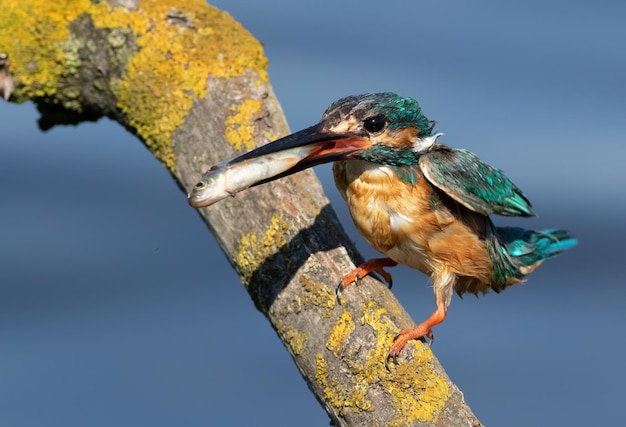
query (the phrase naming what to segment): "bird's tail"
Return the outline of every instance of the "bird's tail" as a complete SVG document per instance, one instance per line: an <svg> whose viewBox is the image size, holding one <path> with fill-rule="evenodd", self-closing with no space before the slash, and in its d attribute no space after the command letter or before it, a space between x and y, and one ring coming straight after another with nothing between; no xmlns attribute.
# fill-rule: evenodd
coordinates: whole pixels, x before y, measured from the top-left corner
<svg viewBox="0 0 626 427"><path fill-rule="evenodd" d="M572 248L577 244L577 240L571 237L568 231L561 229L550 229L539 231L528 230L515 227L496 227L498 245L493 248L498 253L492 258L496 261L494 267L494 285L501 284L501 289L509 285L523 281L524 277L538 267L542 262L555 256L565 250Z"/></svg>

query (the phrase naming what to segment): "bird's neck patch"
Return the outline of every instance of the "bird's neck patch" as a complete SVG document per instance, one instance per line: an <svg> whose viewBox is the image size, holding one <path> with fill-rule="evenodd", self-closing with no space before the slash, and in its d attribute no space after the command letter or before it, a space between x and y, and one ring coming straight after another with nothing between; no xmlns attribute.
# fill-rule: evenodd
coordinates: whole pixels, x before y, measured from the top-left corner
<svg viewBox="0 0 626 427"><path fill-rule="evenodd" d="M411 150L396 148L380 144L376 144L371 147L358 153L356 157L363 160L373 163L391 166L411 166L418 165L419 161L418 154Z"/></svg>
<svg viewBox="0 0 626 427"><path fill-rule="evenodd" d="M371 163L388 166L393 170L400 180L414 186L419 178L419 153L412 150L412 146L401 148L393 147L382 144L376 144L371 147L358 153L355 157Z"/></svg>

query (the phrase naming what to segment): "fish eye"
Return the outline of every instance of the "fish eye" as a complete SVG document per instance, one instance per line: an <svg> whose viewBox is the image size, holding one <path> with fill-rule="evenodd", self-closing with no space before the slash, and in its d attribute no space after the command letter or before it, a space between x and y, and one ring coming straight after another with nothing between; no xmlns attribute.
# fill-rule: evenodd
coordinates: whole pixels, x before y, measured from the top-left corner
<svg viewBox="0 0 626 427"><path fill-rule="evenodd" d="M194 190L198 191L203 190L207 187L207 185L206 181L200 181L194 185Z"/></svg>
<svg viewBox="0 0 626 427"><path fill-rule="evenodd" d="M387 123L386 116L381 115L370 117L364 120L363 125L365 130L370 133L375 133L379 132L383 130Z"/></svg>

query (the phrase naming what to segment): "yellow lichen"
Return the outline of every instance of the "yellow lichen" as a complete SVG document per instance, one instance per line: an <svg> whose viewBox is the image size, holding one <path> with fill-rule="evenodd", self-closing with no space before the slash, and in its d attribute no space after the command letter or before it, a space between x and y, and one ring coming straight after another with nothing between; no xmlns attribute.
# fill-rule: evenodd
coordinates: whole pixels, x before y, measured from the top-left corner
<svg viewBox="0 0 626 427"><path fill-rule="evenodd" d="M264 131L263 132L263 138L267 141L273 141L279 138L279 136L272 132L266 130Z"/></svg>
<svg viewBox="0 0 626 427"><path fill-rule="evenodd" d="M69 25L82 16L90 17L96 30L109 31L107 41L112 50L119 53L118 59L124 72L120 79L110 82L120 109L128 117L129 123L152 151L170 170L174 170L175 158L171 145L172 132L182 124L193 104L193 99L206 96L206 77L229 78L243 74L248 69L254 69L263 81L267 80L267 62L260 43L227 14L210 6L203 0L172 0L165 2L154 0L142 0L136 10L130 11L122 7L112 7L106 2L95 2L88 0L59 1L37 0L26 2L15 0L5 0L0 18L0 50L9 54L13 75L16 81L15 99L20 102L31 98L56 96L58 78L76 72L81 61L76 52L85 42L71 38ZM72 93L61 101L67 109L81 109L79 102L72 101ZM131 39L137 48L133 51L127 51L126 41Z"/></svg>
<svg viewBox="0 0 626 427"><path fill-rule="evenodd" d="M365 365L359 369L359 377L368 384L378 380L386 392L390 394L392 406L397 410L395 417L390 421L389 426L398 427L410 424L417 420L431 422L443 408L450 395L448 386L444 378L433 370L433 355L429 348L421 345L416 345L416 350L413 359L396 366L388 373L383 366L389 347L392 343L397 331L385 316L386 310L371 301L363 305L363 314L359 319L360 323L370 325L376 332L377 343L367 356ZM415 394L415 389L421 390L420 394Z"/></svg>
<svg viewBox="0 0 626 427"><path fill-rule="evenodd" d="M289 328L284 335L285 340L289 345L294 355L303 355L305 352L305 345L307 338L307 334L303 331L299 331L293 328Z"/></svg>
<svg viewBox="0 0 626 427"><path fill-rule="evenodd" d="M73 21L91 5L88 0L81 0L65 2L39 1L22 2L18 0L7 0L2 2L2 13L0 13L0 50L8 54L11 62L11 70L16 82L15 98L19 103L32 98L52 96L56 92L58 79L64 73L65 65L65 54L61 46L68 41L69 33L68 24Z"/></svg>
<svg viewBox="0 0 626 427"><path fill-rule="evenodd" d="M324 388L328 386L328 367L322 353L316 353L316 369L315 378L318 383Z"/></svg>
<svg viewBox="0 0 626 427"><path fill-rule="evenodd" d="M317 282L311 279L311 277L303 273L299 278L299 281L305 292L298 297L296 301L294 301L294 311L299 312L301 306L311 305L322 308L321 317L327 318L330 317L332 309L334 308L337 303L336 294L331 288L323 283Z"/></svg>
<svg viewBox="0 0 626 427"><path fill-rule="evenodd" d="M324 397L339 413L349 407L354 412L372 409L372 403L367 398L367 391L374 387L380 387L389 395L392 406L396 409L396 414L387 425L394 427L409 425L417 420L428 422L432 422L444 407L450 395L448 386L444 378L433 369L433 356L429 348L420 345L416 346L414 358L399 365L393 365L390 372L385 369L384 364L389 347L392 343L397 330L386 315L386 309L370 301L362 306L362 315L357 319L361 325L373 328L376 333L376 343L366 356L363 363L352 359L346 361L353 383L348 387L337 379L345 374L334 376L322 354L318 354L316 358L317 367L316 380L324 389ZM342 314L332 330L326 346L336 357L340 356L338 348L345 347L345 335L355 326L350 324L352 317Z"/></svg>
<svg viewBox="0 0 626 427"><path fill-rule="evenodd" d="M326 360L324 358L323 354L319 353L316 356L316 369L315 380L323 387L324 393L324 399L328 402L341 414L346 408L350 408L353 412L370 411L373 407L371 401L366 398L367 389L362 384L349 388L341 386L335 378L331 378Z"/></svg>
<svg viewBox="0 0 626 427"><path fill-rule="evenodd" d="M270 223L260 240L256 232L245 233L241 237L236 255L236 261L241 275L246 283L252 275L265 259L273 254L279 249L287 244L286 236L290 226L284 219L281 214L276 214L270 219Z"/></svg>
<svg viewBox="0 0 626 427"><path fill-rule="evenodd" d="M355 326L350 311L344 310L332 329L329 337L327 341L326 346L336 357L340 357L341 350L342 350L348 337L355 330Z"/></svg>
<svg viewBox="0 0 626 427"><path fill-rule="evenodd" d="M256 127L254 121L259 118L262 107L261 101L248 99L236 106L231 107L231 111L235 112L225 120L226 132L225 134L227 142L231 144L237 151L241 150L243 144L247 150L251 150L254 146L255 135L254 135Z"/></svg>
<svg viewBox="0 0 626 427"><path fill-rule="evenodd" d="M256 69L264 79L267 60L263 55L261 45L246 31L226 13L209 6L203 1L174 0L164 3L157 0L142 0L140 9L131 13L122 8L115 8L102 15L100 20L93 18L97 25L104 27L127 27L135 30L135 39L140 50L127 62L127 76L118 85L120 107L129 117L131 122L157 157L173 171L175 160L170 141L172 133L183 121L192 106L193 98L203 98L206 94L206 80L209 75L218 78L227 78L242 74L248 68ZM187 25L164 24L168 15L183 15ZM152 24L161 21L161 26ZM134 28L140 29L137 33Z"/></svg>

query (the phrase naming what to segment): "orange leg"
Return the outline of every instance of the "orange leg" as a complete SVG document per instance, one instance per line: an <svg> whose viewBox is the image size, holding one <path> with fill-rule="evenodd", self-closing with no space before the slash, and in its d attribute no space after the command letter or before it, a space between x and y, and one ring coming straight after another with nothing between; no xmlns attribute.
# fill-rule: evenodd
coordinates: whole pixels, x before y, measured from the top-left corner
<svg viewBox="0 0 626 427"><path fill-rule="evenodd" d="M389 371L388 364L390 358L396 364L398 364L397 359L398 356L409 340L418 339L422 337L429 338L431 345L434 340L434 336L432 332L432 327L439 324L445 320L447 309L443 304L438 306L437 310L427 319L421 323L416 327L412 329L403 330L396 336L392 345L387 355L385 362L385 366Z"/></svg>
<svg viewBox="0 0 626 427"><path fill-rule="evenodd" d="M347 288L351 283L355 283L364 277L373 272L380 274L388 284L390 289L392 285L392 278L390 274L383 269L383 267L392 267L397 265L398 263L390 258L374 258L362 264L342 278L337 289L337 294L341 296L341 292Z"/></svg>

